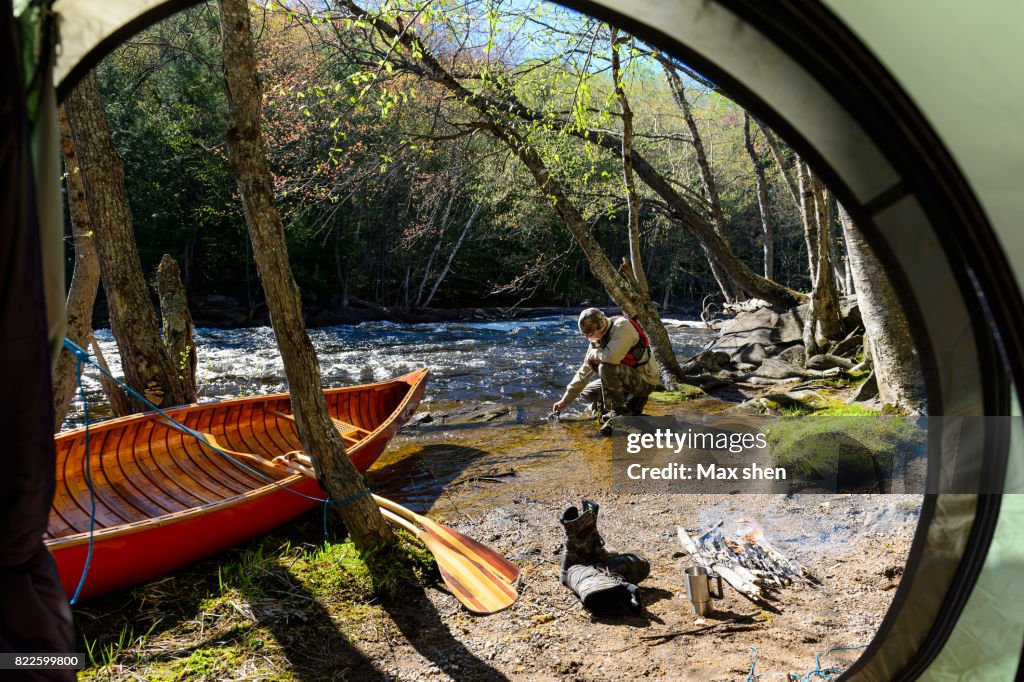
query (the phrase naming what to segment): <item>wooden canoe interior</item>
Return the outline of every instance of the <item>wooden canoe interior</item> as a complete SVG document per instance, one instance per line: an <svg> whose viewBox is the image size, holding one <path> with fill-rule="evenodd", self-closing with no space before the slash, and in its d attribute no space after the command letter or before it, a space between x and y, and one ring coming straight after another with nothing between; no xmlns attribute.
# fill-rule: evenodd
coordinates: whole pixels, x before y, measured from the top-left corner
<svg viewBox="0 0 1024 682"><path fill-rule="evenodd" d="M217 505L291 476L287 470L237 457L242 467L193 437L164 424L160 415L152 414L113 420L90 427L88 444L95 495L95 531L145 521L197 508ZM267 460L302 448L293 419L283 416L292 410L287 394L191 406L167 411L176 420L194 430L210 436L224 449L256 455ZM86 479L84 430L80 429L56 437L57 487L45 539L53 540L89 531L91 498ZM328 407L351 455L393 413L409 392L410 384L397 380L387 383L325 391Z"/></svg>

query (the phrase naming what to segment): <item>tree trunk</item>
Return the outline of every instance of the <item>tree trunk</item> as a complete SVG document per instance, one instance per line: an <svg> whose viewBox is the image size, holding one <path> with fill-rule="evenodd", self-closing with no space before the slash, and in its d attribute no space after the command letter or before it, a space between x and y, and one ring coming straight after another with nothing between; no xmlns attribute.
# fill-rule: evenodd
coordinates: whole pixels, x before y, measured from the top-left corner
<svg viewBox="0 0 1024 682"><path fill-rule="evenodd" d="M755 173L759 213L761 221L763 236L763 271L765 279L774 279L774 237L768 200L768 186L766 178L764 165L761 161L754 146L750 128L750 115L744 111L744 133L745 145Z"/></svg>
<svg viewBox="0 0 1024 682"><path fill-rule="evenodd" d="M132 219L124 188L124 169L110 134L95 74L90 72L69 95L65 105L88 207L113 331L118 346L127 383L154 404L165 407L191 402L160 337L156 316L142 271L132 229ZM145 407L137 401L133 401L136 411Z"/></svg>
<svg viewBox="0 0 1024 682"><path fill-rule="evenodd" d="M88 343L90 344L95 361L104 372L99 372L99 378L102 388L113 413L120 416L131 414L132 410L131 402L128 395L121 386L108 375L112 374L101 348L95 338L94 334L90 332ZM83 350L87 347L83 345Z"/></svg>
<svg viewBox="0 0 1024 682"><path fill-rule="evenodd" d="M787 168L784 159L781 148L771 129L766 126L759 120L755 119L758 125L765 137L766 142L772 154L789 195L797 208L800 208L800 204L799 191L796 182Z"/></svg>
<svg viewBox="0 0 1024 682"><path fill-rule="evenodd" d="M66 337L79 346L85 348L91 335L91 321L100 279L99 265L92 236L88 212L77 159L64 107L59 107L58 114L62 149L65 163L66 183L75 253L75 265L66 305L67 328ZM54 432L59 431L77 387L77 362L74 356L66 349L61 352L54 374L53 394L55 417Z"/></svg>
<svg viewBox="0 0 1024 682"><path fill-rule="evenodd" d="M436 279L432 288L422 307L428 307L439 287L449 272L455 257L468 233L471 229L483 208L483 201L477 203L470 217L467 221L448 257L442 270Z"/></svg>
<svg viewBox="0 0 1024 682"><path fill-rule="evenodd" d="M163 335L164 343L170 355L175 361L181 379L188 394L188 402L197 402L196 382L197 354L193 337L193 322L188 307L187 298L178 264L169 254L165 253L157 270L157 282L163 325Z"/></svg>
<svg viewBox="0 0 1024 682"><path fill-rule="evenodd" d="M292 397L292 406L300 439L313 464L318 480L331 499L351 501L335 506L357 547L368 548L391 542L394 538L371 496L362 494L366 489L365 482L345 453L344 441L331 420L321 386L321 376L316 354L304 325L300 294L293 277L287 253L283 226L274 201L273 187L261 135L261 101L248 6L245 0L220 0L224 71L229 105L228 156L237 179L258 272L264 289L273 327L281 352Z"/></svg>
<svg viewBox="0 0 1024 682"><path fill-rule="evenodd" d="M611 62L613 82L619 103L623 126L622 145L623 177L628 209L628 230L629 260L633 282L639 294L648 295L649 287L642 262L640 238L639 211L639 198L636 188L632 163L633 151L633 115L621 76L621 60L620 49L627 44L625 39L619 40L617 28L611 28Z"/></svg>
<svg viewBox="0 0 1024 682"><path fill-rule="evenodd" d="M831 225L833 217L830 207L830 194L822 184L818 176L814 174L813 179L816 224L818 233L817 243L818 251L818 259L817 276L812 297L818 312L817 334L825 340L836 341L843 339L844 331L832 261L833 250Z"/></svg>
<svg viewBox="0 0 1024 682"><path fill-rule="evenodd" d="M665 72L674 98L684 115L684 119L690 132L691 140L703 185L707 193L710 208L711 224L716 234L728 248L729 242L725 232L725 219L714 173L704 147L702 138L684 89L681 79L671 62L665 62ZM712 272L722 291L725 301L729 303L740 299L745 293L742 288L726 270L718 263L716 258L708 258Z"/></svg>
<svg viewBox="0 0 1024 682"><path fill-rule="evenodd" d="M801 160L798 164L800 184L801 214L807 247L811 286L810 308L805 320L804 343L807 357L817 354L827 341L838 340L842 337L843 328L830 255L830 224L831 218L827 203L826 191L818 178L806 163Z"/></svg>
<svg viewBox="0 0 1024 682"><path fill-rule="evenodd" d="M840 205L838 210L846 241L850 268L866 333L881 402L895 406L914 414L921 413L925 408L925 397L923 377L907 319L903 313L900 301L881 265L844 208Z"/></svg>

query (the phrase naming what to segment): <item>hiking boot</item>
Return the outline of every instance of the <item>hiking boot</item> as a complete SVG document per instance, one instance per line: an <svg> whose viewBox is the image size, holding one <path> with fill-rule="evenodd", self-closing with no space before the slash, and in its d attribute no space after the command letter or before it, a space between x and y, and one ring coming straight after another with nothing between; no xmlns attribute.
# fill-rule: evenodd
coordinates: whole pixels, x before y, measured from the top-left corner
<svg viewBox="0 0 1024 682"><path fill-rule="evenodd" d="M570 588L580 599L585 609L598 616L617 616L627 614L637 615L643 612L643 606L637 586L626 581L619 575L594 566L584 565L575 565L568 568L563 584Z"/></svg>
<svg viewBox="0 0 1024 682"><path fill-rule="evenodd" d="M608 560L596 563L594 567L621 576L626 582L636 585L650 575L650 562L635 554L627 553L625 554L614 554Z"/></svg>
<svg viewBox="0 0 1024 682"><path fill-rule="evenodd" d="M603 414L601 418L601 424L599 428L599 433L604 436L611 436L613 432L613 420L623 416L623 412L612 409Z"/></svg>
<svg viewBox="0 0 1024 682"><path fill-rule="evenodd" d="M565 553L563 557L560 576L562 584L567 586L567 570L574 565L589 565L609 560L613 557L604 547L604 542L597 529L598 503L584 499L582 503L582 512L576 507L569 507L563 514L560 520L566 532Z"/></svg>
<svg viewBox="0 0 1024 682"><path fill-rule="evenodd" d="M626 405L627 414L635 416L643 415L643 410L648 401L648 397L633 396L627 400Z"/></svg>

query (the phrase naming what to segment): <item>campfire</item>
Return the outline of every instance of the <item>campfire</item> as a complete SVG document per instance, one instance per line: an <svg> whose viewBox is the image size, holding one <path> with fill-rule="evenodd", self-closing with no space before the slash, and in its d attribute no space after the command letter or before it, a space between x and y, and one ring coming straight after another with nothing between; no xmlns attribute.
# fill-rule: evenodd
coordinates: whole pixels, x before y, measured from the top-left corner
<svg viewBox="0 0 1024 682"><path fill-rule="evenodd" d="M720 521L706 532L692 536L682 527L677 528L678 537L684 549L700 565L718 575L741 594L766 610L778 611L771 603L781 588L791 586L817 587L821 583L807 567L788 557L768 542L761 530L755 530L734 538L726 536L721 529L724 522Z"/></svg>

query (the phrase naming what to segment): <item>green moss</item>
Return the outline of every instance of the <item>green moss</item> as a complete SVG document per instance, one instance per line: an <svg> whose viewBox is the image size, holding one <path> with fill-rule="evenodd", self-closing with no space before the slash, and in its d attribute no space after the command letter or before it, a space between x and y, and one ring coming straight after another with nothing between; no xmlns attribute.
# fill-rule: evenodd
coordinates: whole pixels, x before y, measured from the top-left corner
<svg viewBox="0 0 1024 682"><path fill-rule="evenodd" d="M783 418L771 426L766 433L774 466L784 466L792 478L810 481L835 481L841 490L868 486L900 474L906 461L916 455L925 438L925 432L906 418L881 416L877 412L867 411L871 416L863 416L865 409L859 406L837 405L812 415Z"/></svg>
<svg viewBox="0 0 1024 682"><path fill-rule="evenodd" d="M879 411L857 404L848 404L838 400L834 401L829 401L820 406L816 407L813 412L813 416L860 417L878 417Z"/></svg>
<svg viewBox="0 0 1024 682"><path fill-rule="evenodd" d="M681 403L700 398L708 397L706 393L698 387L687 384L681 383L676 386L676 391L657 391L653 392L649 395L649 399L658 403L673 404Z"/></svg>

